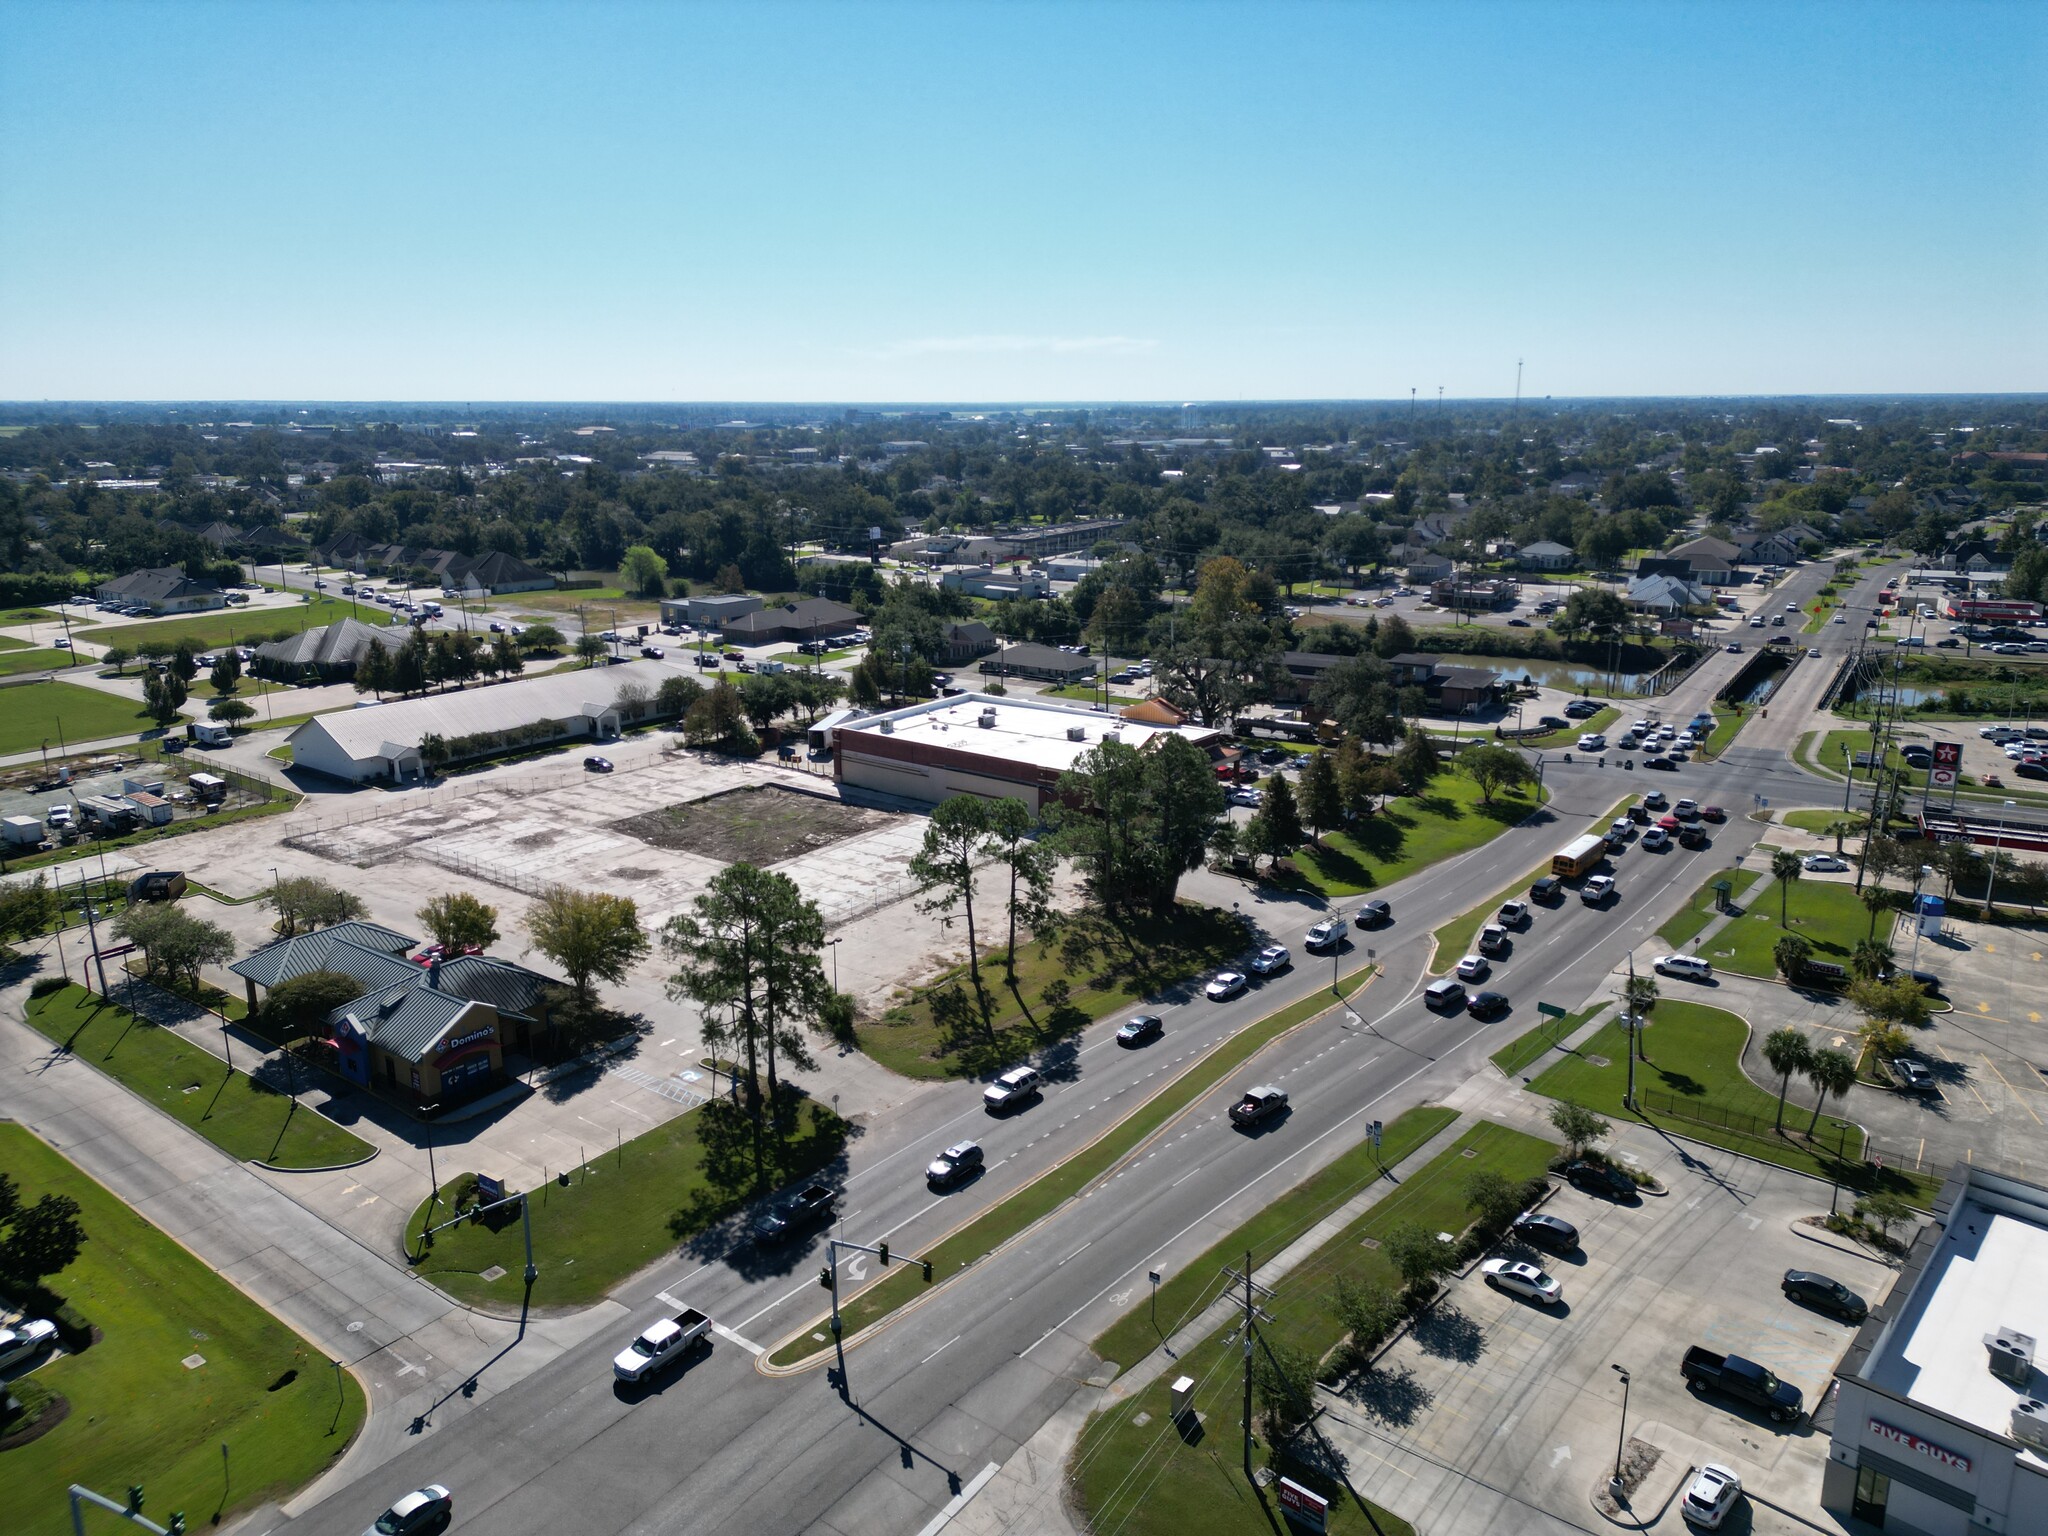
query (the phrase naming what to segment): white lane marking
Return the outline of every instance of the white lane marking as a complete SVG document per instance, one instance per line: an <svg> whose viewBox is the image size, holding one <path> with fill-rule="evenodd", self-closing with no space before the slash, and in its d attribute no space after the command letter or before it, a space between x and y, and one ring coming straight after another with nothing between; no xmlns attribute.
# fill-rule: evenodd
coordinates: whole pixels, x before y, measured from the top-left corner
<svg viewBox="0 0 2048 1536"><path fill-rule="evenodd" d="M745 1328L802 1292L816 1288L816 1281L812 1279L801 1283L741 1321L738 1327ZM877 1240L892 1236L902 1228L942 1203L944 1199L935 1199L894 1226L877 1235Z"/></svg>
<svg viewBox="0 0 2048 1536"><path fill-rule="evenodd" d="M679 1312L685 1309L684 1305L666 1290L657 1293L656 1298L672 1310Z"/></svg>
<svg viewBox="0 0 2048 1536"><path fill-rule="evenodd" d="M732 1343L741 1347L757 1358L765 1353L764 1347L744 1337L735 1331L723 1325L714 1322L711 1326L713 1332Z"/></svg>
<svg viewBox="0 0 2048 1536"><path fill-rule="evenodd" d="M957 1342L962 1335L956 1335L953 1339L949 1340L930 1353L920 1361L920 1365L927 1363L948 1348L952 1343Z"/></svg>
<svg viewBox="0 0 2048 1536"><path fill-rule="evenodd" d="M1062 1267L1066 1263L1079 1256L1087 1247L1092 1246L1093 1240L1092 1238L1088 1243L1084 1243L1081 1247L1058 1262L1055 1267Z"/></svg>
<svg viewBox="0 0 2048 1536"><path fill-rule="evenodd" d="M1027 1356L1037 1347L1051 1337L1058 1331L1058 1326L1046 1330L1033 1344L1020 1353L1020 1358Z"/></svg>
<svg viewBox="0 0 2048 1536"><path fill-rule="evenodd" d="M920 1532L917 1536L937 1536L1000 1470L999 1464L991 1462L961 1489Z"/></svg>

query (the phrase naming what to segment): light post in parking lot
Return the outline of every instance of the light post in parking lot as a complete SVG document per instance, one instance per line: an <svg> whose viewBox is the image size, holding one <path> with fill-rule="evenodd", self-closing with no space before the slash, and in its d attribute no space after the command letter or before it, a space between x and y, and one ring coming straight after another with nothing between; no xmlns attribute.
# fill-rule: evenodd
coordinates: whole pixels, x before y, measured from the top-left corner
<svg viewBox="0 0 2048 1536"><path fill-rule="evenodd" d="M1922 929L1921 914L1919 905L1922 883L1934 872L1931 866L1922 864L1919 868L1915 883L1912 907L1914 923L1914 937L1908 971L1917 971L1917 956Z"/></svg>
<svg viewBox="0 0 2048 1536"><path fill-rule="evenodd" d="M1624 1485L1622 1469L1626 1437L1626 1419L1631 1378L1628 1370L1618 1363L1611 1363L1611 1368L1619 1375L1623 1391L1621 1425L1618 1432L1615 1468L1610 1484L1610 1496L1618 1501L1623 1497Z"/></svg>
<svg viewBox="0 0 2048 1536"><path fill-rule="evenodd" d="M837 948L843 941L843 936L830 938L825 941L827 947L832 951L833 971L833 989L836 994L839 990L837 975Z"/></svg>
<svg viewBox="0 0 2048 1536"><path fill-rule="evenodd" d="M1985 922L1989 922L1992 908L1993 885L2002 853L2003 833L2006 817L2017 803L2011 799L2006 799L2003 803L1992 848L1987 858L1987 878L1982 917Z"/></svg>

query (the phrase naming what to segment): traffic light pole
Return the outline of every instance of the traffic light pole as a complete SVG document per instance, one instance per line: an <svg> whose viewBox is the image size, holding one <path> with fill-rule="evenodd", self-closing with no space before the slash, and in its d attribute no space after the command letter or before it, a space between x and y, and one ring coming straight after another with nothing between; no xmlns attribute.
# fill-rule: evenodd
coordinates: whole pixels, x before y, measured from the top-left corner
<svg viewBox="0 0 2048 1536"><path fill-rule="evenodd" d="M837 1272L841 1251L867 1253L875 1256L882 1267L887 1267L891 1258L889 1246L886 1240L872 1246L836 1237L827 1237L827 1261L820 1274L820 1285L831 1293L830 1327L837 1364L837 1387L842 1397L851 1400L843 1348L843 1329L837 1280ZM933 1266L929 1260L907 1260L922 1266L924 1280L929 1284L933 1277Z"/></svg>
<svg viewBox="0 0 2048 1536"><path fill-rule="evenodd" d="M74 1536L85 1536L83 1505L89 1504L99 1507L157 1536L185 1536L185 1518L182 1511L171 1513L169 1527L159 1525L142 1516L143 1488L140 1484L129 1487L127 1505L120 1504L80 1485L73 1484L68 1487Z"/></svg>

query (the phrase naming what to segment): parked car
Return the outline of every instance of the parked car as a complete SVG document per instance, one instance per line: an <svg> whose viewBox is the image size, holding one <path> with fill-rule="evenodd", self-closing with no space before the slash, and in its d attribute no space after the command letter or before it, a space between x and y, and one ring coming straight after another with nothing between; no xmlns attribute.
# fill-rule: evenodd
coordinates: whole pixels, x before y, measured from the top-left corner
<svg viewBox="0 0 2048 1536"><path fill-rule="evenodd" d="M44 1319L26 1319L8 1328L0 1329L0 1368L8 1367L25 1361L54 1346L59 1334L54 1323Z"/></svg>
<svg viewBox="0 0 2048 1536"><path fill-rule="evenodd" d="M1825 853L1808 854L1801 860L1802 868L1806 873L1832 872L1844 872L1850 867L1844 860L1834 855Z"/></svg>
<svg viewBox="0 0 2048 1536"><path fill-rule="evenodd" d="M1935 1077L1927 1065L1915 1057L1904 1055L1887 1059L1886 1066L1896 1084L1902 1091L1918 1093L1935 1093L1938 1087Z"/></svg>
<svg viewBox="0 0 2048 1536"><path fill-rule="evenodd" d="M1687 1523L1709 1530L1719 1529L1741 1496L1742 1488L1738 1475L1726 1465L1710 1462L1701 1465L1688 1486L1680 1504L1681 1515Z"/></svg>
<svg viewBox="0 0 2048 1536"><path fill-rule="evenodd" d="M400 1498L365 1531L364 1536L425 1536L445 1530L452 1519L452 1496L444 1485L430 1484Z"/></svg>
<svg viewBox="0 0 2048 1536"><path fill-rule="evenodd" d="M1564 1171L1564 1177L1577 1188L1616 1201L1631 1201L1638 1198L1636 1185L1630 1177L1608 1164L1582 1159L1568 1164Z"/></svg>
<svg viewBox="0 0 2048 1536"><path fill-rule="evenodd" d="M1219 973L1207 983L1203 991L1208 1000L1219 1001L1234 997L1245 990L1247 979L1243 974L1226 970Z"/></svg>
<svg viewBox="0 0 2048 1536"><path fill-rule="evenodd" d="M1576 1250L1579 1244L1578 1229L1567 1220L1551 1214L1529 1211L1517 1216L1511 1224L1513 1234L1530 1245L1560 1254L1566 1254Z"/></svg>
<svg viewBox="0 0 2048 1536"><path fill-rule="evenodd" d="M1117 1029L1115 1038L1120 1046L1133 1047L1161 1038L1163 1034L1163 1020L1159 1015L1142 1014L1134 1016Z"/></svg>
<svg viewBox="0 0 2048 1536"><path fill-rule="evenodd" d="M1561 1284L1536 1265L1504 1258L1492 1258L1481 1264L1480 1272L1489 1285L1543 1305L1556 1305L1562 1301Z"/></svg>
<svg viewBox="0 0 2048 1536"><path fill-rule="evenodd" d="M1020 1067L1004 1073L984 1090L984 1107L995 1113L1001 1113L1028 1103L1037 1097L1041 1090L1041 1078L1038 1072L1030 1068Z"/></svg>
<svg viewBox="0 0 2048 1536"><path fill-rule="evenodd" d="M1391 907L1388 901L1376 898L1368 900L1361 905L1354 916L1354 925L1362 929L1381 927L1391 922Z"/></svg>
<svg viewBox="0 0 2048 1536"><path fill-rule="evenodd" d="M984 1165L984 1153L979 1145L971 1141L961 1141L945 1149L928 1164L925 1177L929 1185L941 1188L957 1185L981 1170Z"/></svg>
<svg viewBox="0 0 2048 1536"><path fill-rule="evenodd" d="M1852 1325L1862 1323L1869 1313L1869 1306L1865 1299L1838 1281L1819 1273L1794 1268L1784 1271L1781 1287L1787 1298L1826 1313Z"/></svg>
<svg viewBox="0 0 2048 1536"><path fill-rule="evenodd" d="M1657 958L1653 963L1654 969L1661 974L1697 981L1704 981L1712 979L1713 969L1710 962L1693 955L1666 955Z"/></svg>
<svg viewBox="0 0 2048 1536"><path fill-rule="evenodd" d="M1251 809L1259 809L1263 800L1263 792L1255 787L1240 786L1228 791L1227 799L1230 804Z"/></svg>
<svg viewBox="0 0 2048 1536"><path fill-rule="evenodd" d="M1716 1390L1764 1410L1774 1422L1791 1422L1803 1413L1803 1396L1796 1386L1783 1382L1764 1366L1738 1355L1720 1355L1697 1345L1687 1349L1680 1368L1688 1383L1703 1390Z"/></svg>
<svg viewBox="0 0 2048 1536"><path fill-rule="evenodd" d="M1277 973L1291 965L1291 954L1285 945L1273 944L1262 948L1250 961L1250 969L1258 975L1265 976Z"/></svg>

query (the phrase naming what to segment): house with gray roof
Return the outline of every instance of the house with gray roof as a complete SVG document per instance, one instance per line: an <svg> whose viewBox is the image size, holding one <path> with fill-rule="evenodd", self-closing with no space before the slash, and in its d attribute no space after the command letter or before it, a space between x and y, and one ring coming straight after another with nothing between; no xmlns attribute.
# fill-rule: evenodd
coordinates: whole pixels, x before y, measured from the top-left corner
<svg viewBox="0 0 2048 1536"><path fill-rule="evenodd" d="M357 667L373 645L392 652L404 643L409 631L396 625L372 626L350 617L255 647L251 669L257 676L296 682L312 677L322 682L347 681L354 677Z"/></svg>
<svg viewBox="0 0 2048 1536"><path fill-rule="evenodd" d="M366 992L416 977L419 968L405 957L420 941L379 925L362 921L349 921L274 941L227 967L244 978L250 1010L258 1007L257 987L268 990L297 977L319 971L337 972L358 981Z"/></svg>
<svg viewBox="0 0 2048 1536"><path fill-rule="evenodd" d="M1539 540L1522 547L1516 554L1517 564L1524 569L1563 571L1569 569L1576 561L1576 554L1571 548L1553 541Z"/></svg>
<svg viewBox="0 0 2048 1536"><path fill-rule="evenodd" d="M163 567L135 571L99 584L94 593L99 600L146 607L156 614L174 614L203 611L225 607L225 595L214 582L191 580L180 567Z"/></svg>
<svg viewBox="0 0 2048 1536"><path fill-rule="evenodd" d="M1688 582L1670 573L1635 577L1630 584L1624 597L1625 605L1633 610L1669 614L1674 614L1696 608L1712 609L1714 605L1713 595L1704 585Z"/></svg>

